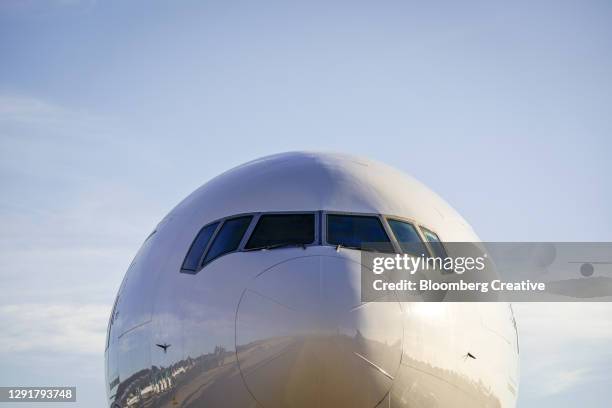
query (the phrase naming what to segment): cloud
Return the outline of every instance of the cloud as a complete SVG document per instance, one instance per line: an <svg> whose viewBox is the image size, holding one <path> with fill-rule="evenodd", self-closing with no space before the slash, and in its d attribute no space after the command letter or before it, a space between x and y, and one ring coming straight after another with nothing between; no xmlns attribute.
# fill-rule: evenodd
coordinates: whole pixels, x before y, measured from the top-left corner
<svg viewBox="0 0 612 408"><path fill-rule="evenodd" d="M612 363L612 351L609 346L612 341L612 326L609 319L612 314L612 303L518 303L513 305L519 330L521 350L521 392L537 398L547 397L572 391L588 383L596 383L600 381L612 383L612 374L606 369L601 369Z"/></svg>
<svg viewBox="0 0 612 408"><path fill-rule="evenodd" d="M587 381L591 372L589 369L575 369L573 370L564 370L550 373L547 377L548 377L541 385L541 396L550 396L561 393L567 390L569 390Z"/></svg>
<svg viewBox="0 0 612 408"><path fill-rule="evenodd" d="M522 341L531 348L541 352L556 350L580 343L602 344L612 340L612 326L608 318L612 315L612 303L578 303L519 303L512 305L517 316L517 322Z"/></svg>
<svg viewBox="0 0 612 408"><path fill-rule="evenodd" d="M97 2L97 0L3 0L0 4L0 12L6 15L13 16L38 16L47 14L52 12L69 10L72 11L90 11Z"/></svg>
<svg viewBox="0 0 612 408"><path fill-rule="evenodd" d="M141 243L162 216L162 212L136 192L126 190L120 185L112 186L103 182L88 186L89 191L83 191L78 187L47 203L36 202L36 198L25 200L18 196L9 195L0 200L0 224L4 225L0 232L0 277L3 283L4 294L0 304L30 302L55 303L64 299L66 293L73 302L86 301L106 301L110 303L122 276ZM33 184L23 180L21 191L34 188ZM40 188L41 195L45 201L53 192Z"/></svg>
<svg viewBox="0 0 612 408"><path fill-rule="evenodd" d="M31 97L26 95L10 94L0 94L0 123L15 122L24 122L32 124L43 124L48 125L52 123L70 122L72 125L77 122L82 123L86 120L93 121L97 118L93 115L68 109L59 105L51 103L43 99Z"/></svg>
<svg viewBox="0 0 612 408"><path fill-rule="evenodd" d="M53 105L46 103L39 99L20 96L0 95L0 120L17 120L26 117L38 116L43 117L65 113L65 111Z"/></svg>
<svg viewBox="0 0 612 408"><path fill-rule="evenodd" d="M124 272L139 246L171 205L160 199L160 189L151 189L148 162L134 169L133 149L123 145L120 128L113 119L104 118L37 98L21 95L0 94L0 183L4 187L0 202L0 275L5 293L0 304L33 303L37 302L55 304L64 300L68 294L72 302L112 302L112 298Z"/></svg>
<svg viewBox="0 0 612 408"><path fill-rule="evenodd" d="M116 142L109 142L106 136L117 133L114 122L110 119L26 95L0 93L0 173L5 193L0 202L0 222L4 227L0 233L0 276L5 294L0 304L0 352L60 353L103 353L106 324L113 292L138 245L155 222L152 213L129 210L136 201L144 202L143 198L120 183L105 179L97 170L108 157L101 154L96 156L91 152L120 151ZM72 301L64 302L68 295Z"/></svg>
<svg viewBox="0 0 612 408"><path fill-rule="evenodd" d="M63 304L13 304L0 306L0 350L4 353L21 353L25 352L58 353L100 354L104 351L105 343L105 330L110 311L110 305L88 304L83 305Z"/></svg>
<svg viewBox="0 0 612 408"><path fill-rule="evenodd" d="M90 138L94 136L102 139L108 132L112 123L111 118L99 115L95 115L82 109L69 108L43 99L21 94L5 94L0 94L0 124L2 128L2 141L4 142L12 137L26 138L31 137L30 134L40 135L40 138L53 139L61 138L65 139L70 138L75 139L74 131L79 132L75 135L81 139L85 137Z"/></svg>

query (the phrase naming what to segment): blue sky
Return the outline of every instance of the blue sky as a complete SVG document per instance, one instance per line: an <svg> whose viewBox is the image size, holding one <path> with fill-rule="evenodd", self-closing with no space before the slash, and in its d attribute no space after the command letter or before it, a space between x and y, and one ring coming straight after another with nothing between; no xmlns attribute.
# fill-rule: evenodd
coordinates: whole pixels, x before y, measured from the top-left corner
<svg viewBox="0 0 612 408"><path fill-rule="evenodd" d="M0 384L77 384L81 407L104 407L103 346L107 314L120 280L135 251L154 225L182 198L216 174L258 156L289 150L331 150L365 156L391 164L418 178L449 201L471 223L483 240L528 241L612 241L612 162L612 4L606 1L476 2L267 2L8 0L0 4L0 223L0 276L4 293L0 301ZM520 407L603 407L609 398L612 329L608 304L580 305L517 305L523 348Z"/></svg>

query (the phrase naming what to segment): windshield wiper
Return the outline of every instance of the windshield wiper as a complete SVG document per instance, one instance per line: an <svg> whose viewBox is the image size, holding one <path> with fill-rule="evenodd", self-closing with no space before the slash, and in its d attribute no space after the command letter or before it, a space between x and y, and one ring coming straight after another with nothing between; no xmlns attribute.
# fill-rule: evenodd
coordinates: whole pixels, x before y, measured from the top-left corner
<svg viewBox="0 0 612 408"><path fill-rule="evenodd" d="M386 253L388 252L386 251L379 250L375 248L371 248L362 246L353 246L340 244L336 244L335 249L338 253L341 249L349 249L362 251L367 252L375 252ZM387 253L392 253L393 252L389 252Z"/></svg>
<svg viewBox="0 0 612 408"><path fill-rule="evenodd" d="M271 244L263 246L245 249L245 251L267 250L282 248L291 247L300 247L306 250L307 244L303 243L297 243L285 242L287 243L283 243Z"/></svg>

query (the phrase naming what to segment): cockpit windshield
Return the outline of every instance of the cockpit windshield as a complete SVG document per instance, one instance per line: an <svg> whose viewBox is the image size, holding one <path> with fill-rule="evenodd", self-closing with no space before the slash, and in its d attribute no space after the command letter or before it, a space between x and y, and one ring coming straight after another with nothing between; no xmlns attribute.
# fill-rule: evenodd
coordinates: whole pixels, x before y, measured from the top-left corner
<svg viewBox="0 0 612 408"><path fill-rule="evenodd" d="M427 255L427 250L416 229L413 224L395 219L387 219L388 223L398 243L402 250L402 252L418 256Z"/></svg>
<svg viewBox="0 0 612 408"><path fill-rule="evenodd" d="M356 249L371 250L375 250L385 252L393 252L393 247L389 238L386 233L380 220L377 216L372 216L340 214L327 214L327 243L344 247Z"/></svg>
<svg viewBox="0 0 612 408"><path fill-rule="evenodd" d="M447 257L447 254L443 244L437 234L432 231L425 228L421 227L423 234L425 237L436 257L445 258Z"/></svg>
<svg viewBox="0 0 612 408"><path fill-rule="evenodd" d="M312 244L315 240L315 215L311 213L309 214L272 214L262 215L259 219L245 247L246 250L265 249L278 248L282 246L303 245Z"/></svg>

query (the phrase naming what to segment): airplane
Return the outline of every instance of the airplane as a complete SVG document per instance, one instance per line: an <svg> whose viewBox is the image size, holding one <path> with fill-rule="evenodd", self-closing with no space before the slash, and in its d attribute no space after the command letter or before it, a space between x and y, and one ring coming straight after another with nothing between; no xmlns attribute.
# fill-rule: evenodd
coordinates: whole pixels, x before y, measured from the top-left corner
<svg viewBox="0 0 612 408"><path fill-rule="evenodd" d="M567 263L574 264L580 264L580 269L579 267L580 274L584 277L588 277L592 276L595 270L594 264L595 265L608 265L612 264L612 262L604 261L570 261Z"/></svg>
<svg viewBox="0 0 612 408"><path fill-rule="evenodd" d="M449 204L421 183L394 168L367 159L339 154L311 152L288 152L260 158L234 168L210 180L178 204L154 229L133 259L118 290L109 321L105 353L106 387L109 407L147 407L430 408L516 407L519 379L519 349L517 328L511 305L499 302L362 302L360 295L362 256L365 242L376 242L391 252L402 253L402 244L418 244L431 254L443 247L444 242L480 242L472 228Z"/></svg>
<svg viewBox="0 0 612 408"><path fill-rule="evenodd" d="M156 346L161 348L162 350L163 348L164 353L166 353L168 348L172 345L165 343L163 344L156 344Z"/></svg>

